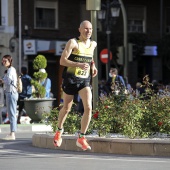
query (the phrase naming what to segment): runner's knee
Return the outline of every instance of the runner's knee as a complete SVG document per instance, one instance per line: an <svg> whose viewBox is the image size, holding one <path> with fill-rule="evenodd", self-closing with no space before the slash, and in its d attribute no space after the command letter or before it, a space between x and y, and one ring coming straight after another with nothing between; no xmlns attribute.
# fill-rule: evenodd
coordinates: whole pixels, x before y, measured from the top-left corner
<svg viewBox="0 0 170 170"><path fill-rule="evenodd" d="M86 113L90 114L92 110L92 107L90 106L86 106L84 109L85 113Z"/></svg>

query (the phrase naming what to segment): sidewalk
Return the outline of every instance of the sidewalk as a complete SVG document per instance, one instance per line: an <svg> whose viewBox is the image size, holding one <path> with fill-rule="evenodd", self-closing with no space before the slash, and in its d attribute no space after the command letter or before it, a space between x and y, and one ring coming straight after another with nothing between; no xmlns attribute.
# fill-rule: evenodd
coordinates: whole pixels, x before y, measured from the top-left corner
<svg viewBox="0 0 170 170"><path fill-rule="evenodd" d="M52 131L51 126L47 126L43 124L18 124L17 127L17 132L50 132ZM9 132L9 129L10 125L8 124L0 124L0 133L4 133Z"/></svg>

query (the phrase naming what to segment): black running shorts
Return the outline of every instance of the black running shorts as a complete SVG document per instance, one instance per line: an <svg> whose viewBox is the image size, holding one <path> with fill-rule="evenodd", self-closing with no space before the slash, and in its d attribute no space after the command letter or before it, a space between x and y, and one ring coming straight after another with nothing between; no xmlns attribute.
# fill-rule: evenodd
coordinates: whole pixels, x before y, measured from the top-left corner
<svg viewBox="0 0 170 170"><path fill-rule="evenodd" d="M63 80L62 87L63 91L67 94L69 95L73 95L78 94L79 91L85 87L89 87L90 85L90 78L86 79L82 79L76 78L78 79L74 78L75 79L71 78L66 78Z"/></svg>

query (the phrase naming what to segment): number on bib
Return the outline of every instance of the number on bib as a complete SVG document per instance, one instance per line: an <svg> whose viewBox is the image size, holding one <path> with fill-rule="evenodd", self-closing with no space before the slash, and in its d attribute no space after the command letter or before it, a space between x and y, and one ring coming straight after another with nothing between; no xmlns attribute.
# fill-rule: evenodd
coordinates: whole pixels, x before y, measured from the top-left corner
<svg viewBox="0 0 170 170"><path fill-rule="evenodd" d="M88 78L89 74L87 73L90 73L86 70L82 70L81 68L77 67L75 71L75 76L77 77L84 78Z"/></svg>

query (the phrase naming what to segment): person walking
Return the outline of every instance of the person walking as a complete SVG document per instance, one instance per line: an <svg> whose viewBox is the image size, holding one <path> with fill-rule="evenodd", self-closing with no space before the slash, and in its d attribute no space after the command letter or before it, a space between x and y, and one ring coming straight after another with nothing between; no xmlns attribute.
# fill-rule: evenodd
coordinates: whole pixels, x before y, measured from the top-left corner
<svg viewBox="0 0 170 170"><path fill-rule="evenodd" d="M13 61L11 56L10 55L6 55L2 57L2 65L6 67L7 69L3 78L1 80L0 78L0 83L3 83L4 90L5 94L6 100L7 111L10 122L10 134L3 138L5 140L15 140L15 133L17 129L17 120L16 116L17 110L17 102L18 98L17 85L17 75L16 70L12 65L12 61Z"/></svg>
<svg viewBox="0 0 170 170"><path fill-rule="evenodd" d="M20 119L22 115L22 111L24 107L24 103L23 99L28 98L30 98L32 94L32 91L31 78L28 74L27 69L26 67L22 67L21 70L21 74L22 88L22 92L20 93L19 94L18 107L19 105L19 112L17 120L17 123L20 124Z"/></svg>
<svg viewBox="0 0 170 170"><path fill-rule="evenodd" d="M94 50L97 45L97 43L91 40L92 30L92 24L86 20L81 23L79 28L80 36L77 38L70 39L67 43L65 48L61 56L60 65L65 66L62 77L63 77L62 90L63 88L63 106L59 112L58 125L58 129L54 137L54 146L59 147L61 146L62 140L61 136L64 130L63 125L69 112L71 108L73 103L74 95L78 93L81 98L83 103L84 111L81 121L81 128L79 136L76 143L78 147L80 147L84 150L90 150L91 148L87 142L85 136L87 130L91 119L92 109L92 94L90 86L91 75L94 77L97 75L97 69L94 62L93 57ZM90 68L92 73L90 75Z"/></svg>

